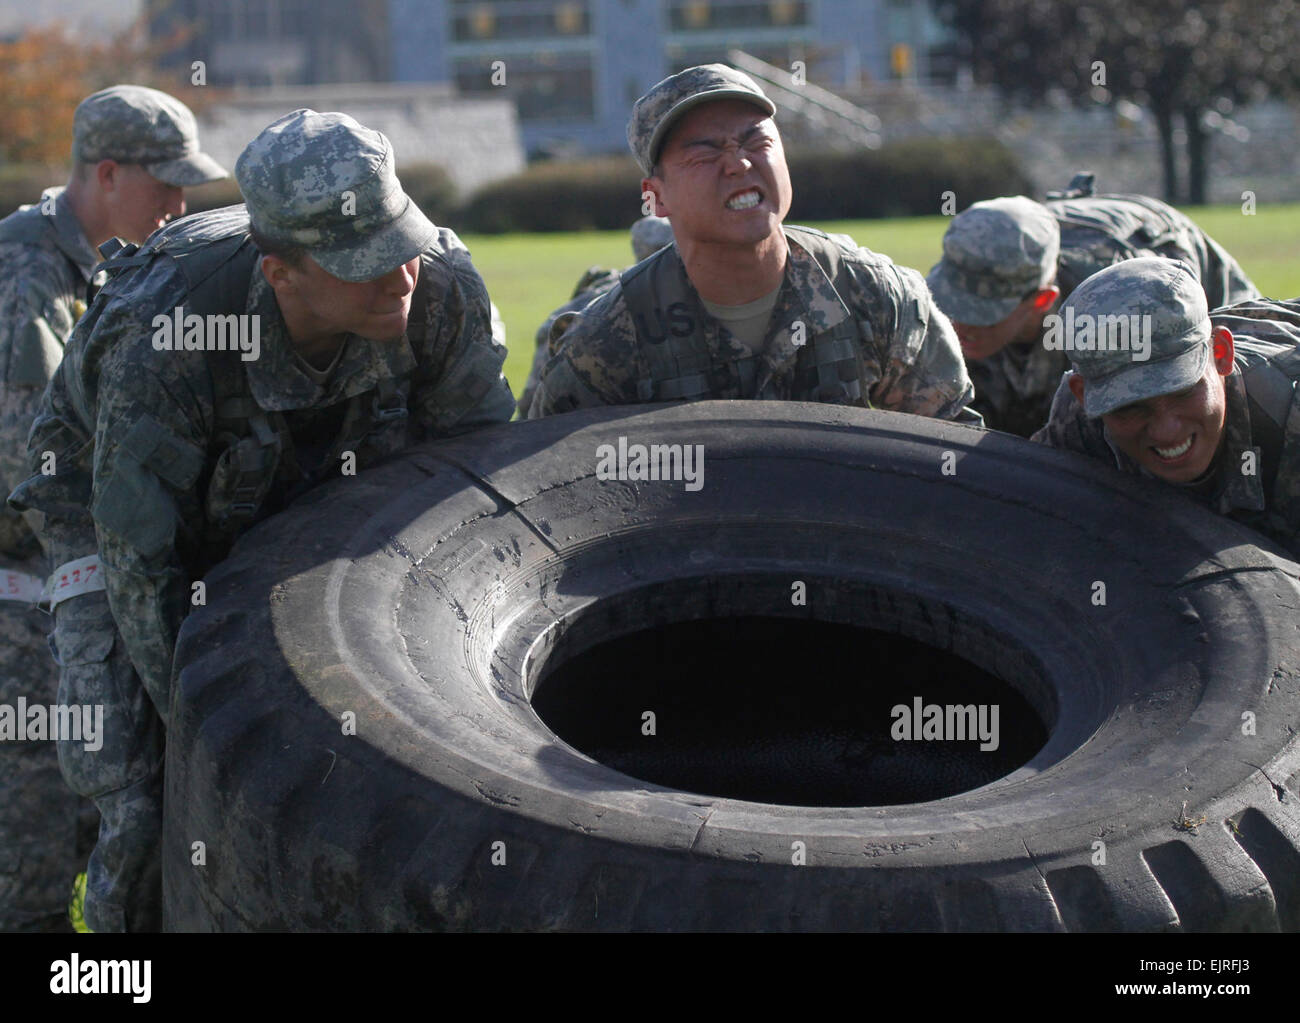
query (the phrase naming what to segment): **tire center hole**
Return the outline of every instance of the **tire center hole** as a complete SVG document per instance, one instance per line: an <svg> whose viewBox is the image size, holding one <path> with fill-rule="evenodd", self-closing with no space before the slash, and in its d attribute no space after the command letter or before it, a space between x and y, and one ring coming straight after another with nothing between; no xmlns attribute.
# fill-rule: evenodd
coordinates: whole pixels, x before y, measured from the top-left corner
<svg viewBox="0 0 1300 1023"><path fill-rule="evenodd" d="M954 654L896 634L826 621L775 617L735 616L670 623L603 641L571 657L552 657L532 697L534 710L558 736L596 761L642 781L700 794L767 803L806 806L894 805L940 799L993 782L1028 762L1047 742L1049 729L1018 689Z"/></svg>

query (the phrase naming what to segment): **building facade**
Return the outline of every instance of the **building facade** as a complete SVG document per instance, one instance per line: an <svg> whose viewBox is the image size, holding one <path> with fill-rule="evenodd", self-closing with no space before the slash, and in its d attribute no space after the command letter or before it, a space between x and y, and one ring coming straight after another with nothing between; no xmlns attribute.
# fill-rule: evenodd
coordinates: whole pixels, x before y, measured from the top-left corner
<svg viewBox="0 0 1300 1023"><path fill-rule="evenodd" d="M390 81L391 75L389 0L148 0L150 31L155 38L166 38L177 30L190 38L160 61L161 66L175 65L188 68L194 59L204 62L207 83L216 86L287 86ZM431 17L435 4L425 4Z"/></svg>
<svg viewBox="0 0 1300 1023"><path fill-rule="evenodd" d="M738 48L781 68L802 67L809 81L833 89L856 90L863 82L930 74L929 55L943 40L926 0L389 0L392 76L397 81L453 81L463 94L502 92L515 98L525 143L530 152L573 149L593 151L622 149L628 111L633 101L666 75L695 64L724 60L729 49Z"/></svg>
<svg viewBox="0 0 1300 1023"><path fill-rule="evenodd" d="M930 0L150 0L155 35L184 25L195 35L171 57L176 61L205 60L208 81L216 86L321 85L356 82L451 83L463 95L514 101L528 152L621 150L631 102L665 76L692 64L724 60L729 49L740 49L778 68L803 71L809 83L853 93L867 83L918 77L926 79L942 67L943 34L931 12Z"/></svg>

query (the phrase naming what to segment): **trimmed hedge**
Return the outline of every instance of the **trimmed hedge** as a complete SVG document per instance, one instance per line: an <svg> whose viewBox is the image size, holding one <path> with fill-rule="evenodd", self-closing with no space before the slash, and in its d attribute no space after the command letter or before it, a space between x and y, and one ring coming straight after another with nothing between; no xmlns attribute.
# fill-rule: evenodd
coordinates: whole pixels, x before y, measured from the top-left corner
<svg viewBox="0 0 1300 1023"><path fill-rule="evenodd" d="M940 214L944 191L954 191L957 211L983 199L1012 194L1030 194L1033 187L1011 152L994 138L908 139L876 149L853 152L792 152L787 155L794 191L794 201L789 219L793 222ZM639 169L629 157L599 157L579 162L548 162L536 164L520 174L489 185L475 194L454 223L459 230L489 233L625 228L640 216Z"/></svg>
<svg viewBox="0 0 1300 1023"><path fill-rule="evenodd" d="M632 158L603 156L576 162L548 161L535 164L520 174L490 184L479 190L462 210L455 222L457 230L483 233L565 231L594 229L623 230L641 216L640 182L642 175Z"/></svg>
<svg viewBox="0 0 1300 1023"><path fill-rule="evenodd" d="M789 219L794 222L848 219L882 218L941 214L945 192L952 191L957 212L977 201L1006 195L1033 194L1033 185L1023 173L1014 154L995 138L921 138L901 141L873 150L845 153L795 153L787 155L795 195Z"/></svg>
<svg viewBox="0 0 1300 1023"><path fill-rule="evenodd" d="M994 138L907 139L873 150L850 152L792 152L787 154L794 191L791 222L940 214L943 192L953 191L957 211L980 199L1034 192L1013 154ZM522 173L485 186L464 204L457 204L456 189L443 169L434 165L411 165L399 174L405 190L435 223L451 225L458 231L490 233L625 229L641 215L640 170L629 156L600 156L578 161L550 161L535 164ZM0 217L20 204L38 201L42 187L67 180L65 170L10 166L0 168ZM196 212L242 201L233 178L187 190L188 209Z"/></svg>
<svg viewBox="0 0 1300 1023"><path fill-rule="evenodd" d="M404 190L429 219L439 226L455 226L459 196L456 187L447 173L441 166L430 164L413 164L400 169L398 176Z"/></svg>

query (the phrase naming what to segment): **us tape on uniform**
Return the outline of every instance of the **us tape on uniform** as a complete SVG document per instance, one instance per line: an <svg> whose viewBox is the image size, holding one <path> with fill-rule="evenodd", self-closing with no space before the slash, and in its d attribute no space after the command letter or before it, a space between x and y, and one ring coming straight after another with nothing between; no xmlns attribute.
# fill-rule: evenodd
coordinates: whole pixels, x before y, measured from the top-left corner
<svg viewBox="0 0 1300 1023"><path fill-rule="evenodd" d="M42 598L48 599L50 610L65 600L87 593L105 589L100 561L96 555L90 555L66 563L55 570L45 586Z"/></svg>

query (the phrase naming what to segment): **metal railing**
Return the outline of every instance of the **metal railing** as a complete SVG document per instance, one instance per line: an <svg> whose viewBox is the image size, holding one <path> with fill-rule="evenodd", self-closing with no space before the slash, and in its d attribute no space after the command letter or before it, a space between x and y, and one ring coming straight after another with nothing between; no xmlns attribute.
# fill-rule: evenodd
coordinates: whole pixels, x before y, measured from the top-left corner
<svg viewBox="0 0 1300 1023"><path fill-rule="evenodd" d="M854 147L879 148L881 121L876 115L819 86L804 81L796 84L791 72L767 63L741 50L728 50L728 58L732 65L759 81L765 92L779 109L798 118L829 142Z"/></svg>

